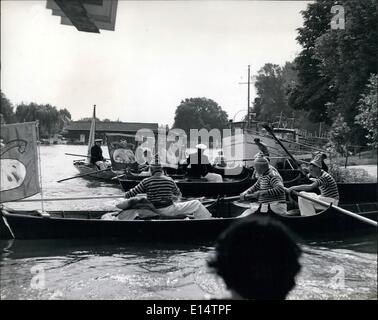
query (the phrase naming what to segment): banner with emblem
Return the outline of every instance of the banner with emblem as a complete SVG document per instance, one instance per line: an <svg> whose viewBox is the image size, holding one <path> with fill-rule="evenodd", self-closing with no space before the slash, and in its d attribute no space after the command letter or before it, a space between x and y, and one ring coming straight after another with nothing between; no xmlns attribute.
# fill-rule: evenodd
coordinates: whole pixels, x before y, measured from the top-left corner
<svg viewBox="0 0 378 320"><path fill-rule="evenodd" d="M126 168L130 168L138 165L136 161L135 154L137 144L135 140L135 136L130 134L117 134L107 133L106 135L109 154L111 160L112 166L113 171L122 171L126 169Z"/></svg>
<svg viewBox="0 0 378 320"><path fill-rule="evenodd" d="M0 159L1 163L0 167L1 171L0 180L0 202L5 202L17 200L29 197L40 192L38 168L37 137L37 122L30 122L28 123L19 123L15 124L1 125L0 138Z"/></svg>

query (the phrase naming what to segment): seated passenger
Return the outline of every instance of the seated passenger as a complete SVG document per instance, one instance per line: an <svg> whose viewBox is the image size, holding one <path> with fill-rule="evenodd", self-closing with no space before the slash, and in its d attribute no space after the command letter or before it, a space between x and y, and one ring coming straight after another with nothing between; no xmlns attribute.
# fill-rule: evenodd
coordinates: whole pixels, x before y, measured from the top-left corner
<svg viewBox="0 0 378 320"><path fill-rule="evenodd" d="M182 202L173 202L181 196L181 193L173 179L164 175L161 164L156 159L150 166L152 176L144 179L135 187L125 193L125 198L133 197L141 193L147 193L147 198L154 206L162 217L168 218L177 216L184 217L188 216L197 219L204 219L211 218L211 213L203 206L201 202L197 200L193 200Z"/></svg>
<svg viewBox="0 0 378 320"><path fill-rule="evenodd" d="M97 139L96 138L95 143L91 148L91 154L90 163L94 164L100 170L106 170L110 166L106 161L103 156L101 147L102 139Z"/></svg>
<svg viewBox="0 0 378 320"><path fill-rule="evenodd" d="M203 144L199 144L195 147L197 148L197 152L193 154L190 154L187 160L188 169L190 166L190 177L197 178L204 178L210 182L223 182L223 179L221 175L212 172L212 167L207 156L204 155L204 151L207 147Z"/></svg>

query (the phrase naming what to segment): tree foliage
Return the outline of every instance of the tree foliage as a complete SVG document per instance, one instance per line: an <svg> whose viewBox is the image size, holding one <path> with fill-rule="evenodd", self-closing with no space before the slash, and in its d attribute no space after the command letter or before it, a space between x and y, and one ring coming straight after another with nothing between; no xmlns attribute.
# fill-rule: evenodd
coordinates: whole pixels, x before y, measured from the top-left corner
<svg viewBox="0 0 378 320"><path fill-rule="evenodd" d="M372 146L377 147L378 131L378 120L377 97L377 92L378 82L377 75L372 74L366 87L366 93L364 93L359 101L358 108L359 114L355 117L355 121L364 128L368 132L366 136Z"/></svg>
<svg viewBox="0 0 378 320"><path fill-rule="evenodd" d="M283 115L287 117L293 115L293 110L288 106L287 92L290 91L295 84L297 78L293 63L287 62L284 67L270 63L265 64L257 73L255 85L257 93L257 96L254 100L254 110L256 113L256 118L259 120L271 122L276 121L278 116Z"/></svg>
<svg viewBox="0 0 378 320"><path fill-rule="evenodd" d="M214 101L210 99L204 98L189 98L181 101L180 105L176 108L173 128L179 128L183 130L188 134L190 133L190 129L205 129L210 130L214 128L222 129L227 126L228 118L227 113Z"/></svg>
<svg viewBox="0 0 378 320"><path fill-rule="evenodd" d="M347 123L345 122L344 117L340 114L338 114L335 119L335 120L332 125L330 133L330 143L333 150L343 155L347 155L347 147L350 140L350 136L351 130Z"/></svg>
<svg viewBox="0 0 378 320"><path fill-rule="evenodd" d="M50 135L61 132L64 125L72 118L68 110L64 109L58 111L57 108L50 105L41 105L34 103L25 104L21 103L23 104L18 105L16 111L16 117L18 122L39 121L39 131L41 137L47 137Z"/></svg>
<svg viewBox="0 0 378 320"><path fill-rule="evenodd" d="M321 75L319 66L320 62L315 56L315 52L316 40L329 29L329 25L331 18L331 13L332 1L326 0L320 0L307 6L307 10L302 11L302 15L304 19L303 27L298 29L298 35L297 40L303 48L294 61L296 66L298 79L297 84L290 93L289 104L292 108L307 111L311 120L318 122L326 122L330 123L331 119L328 116L326 102L333 102L333 88L328 86L329 79Z"/></svg>
<svg viewBox="0 0 378 320"><path fill-rule="evenodd" d="M314 120L323 121L330 124L341 114L351 130L352 141L356 144L364 143L365 130L354 121L358 111L358 102L371 73L376 73L377 63L377 0L363 0L359 1L351 0L334 1L328 0L319 0L309 6L302 14L304 18L304 27L299 29L298 41L304 48L295 60L298 71L298 84L291 93L289 103L293 108L308 110ZM332 17L331 7L336 4L343 5L345 12L345 28L332 30L330 26Z"/></svg>
<svg viewBox="0 0 378 320"><path fill-rule="evenodd" d="M15 117L12 104L11 103L7 98L4 93L0 91L1 95L1 99L0 112L1 118L4 123L11 123L15 121Z"/></svg>

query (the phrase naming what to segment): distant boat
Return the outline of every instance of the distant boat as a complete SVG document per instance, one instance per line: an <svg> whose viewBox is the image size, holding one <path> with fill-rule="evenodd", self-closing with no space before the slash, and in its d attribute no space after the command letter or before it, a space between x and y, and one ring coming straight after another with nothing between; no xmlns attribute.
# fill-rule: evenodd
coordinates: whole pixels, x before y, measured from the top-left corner
<svg viewBox="0 0 378 320"><path fill-rule="evenodd" d="M94 164L90 163L91 153L91 149L94 144L95 139L96 121L96 107L94 106L93 112L93 116L90 131L88 142L87 157L85 160L74 160L73 163L74 167L82 174L87 174L92 172L94 173L89 175L85 177L94 178L113 182L117 183L117 180L113 180L111 179L117 175L112 170L106 171L102 171Z"/></svg>
<svg viewBox="0 0 378 320"><path fill-rule="evenodd" d="M253 157L261 151L253 139L259 138L261 142L267 146L270 156L270 161L273 166L280 168L289 169L293 163L287 161L288 156L282 148L277 142L265 129L260 127L260 122L252 121L249 123L245 121L232 123L232 135L223 138L222 143L224 155L226 159L238 159L234 162L242 161L248 167L253 166ZM310 151L304 151L298 141L298 135L296 129L280 128L273 128L273 131L277 137L283 144L297 159L304 160L311 159L312 156ZM239 132L235 130L239 128Z"/></svg>

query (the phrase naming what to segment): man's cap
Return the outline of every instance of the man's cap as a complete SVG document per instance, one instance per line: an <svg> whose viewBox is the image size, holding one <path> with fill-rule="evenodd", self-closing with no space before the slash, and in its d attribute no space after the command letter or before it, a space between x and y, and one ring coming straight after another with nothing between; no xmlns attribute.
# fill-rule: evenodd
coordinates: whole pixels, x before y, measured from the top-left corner
<svg viewBox="0 0 378 320"><path fill-rule="evenodd" d="M93 141L98 142L102 142L102 139L96 139Z"/></svg>
<svg viewBox="0 0 378 320"><path fill-rule="evenodd" d="M197 144L196 147L196 149L200 149L203 150L207 149L207 146L204 144Z"/></svg>
<svg viewBox="0 0 378 320"><path fill-rule="evenodd" d="M265 165L268 169L269 167L269 161L264 157L262 153L259 153L255 158L254 162L254 166L264 167Z"/></svg>
<svg viewBox="0 0 378 320"><path fill-rule="evenodd" d="M254 138L254 139L255 142L259 142L260 140L260 138Z"/></svg>
<svg viewBox="0 0 378 320"><path fill-rule="evenodd" d="M317 154L314 158L310 163L310 164L314 165L319 168L322 168L322 154Z"/></svg>

